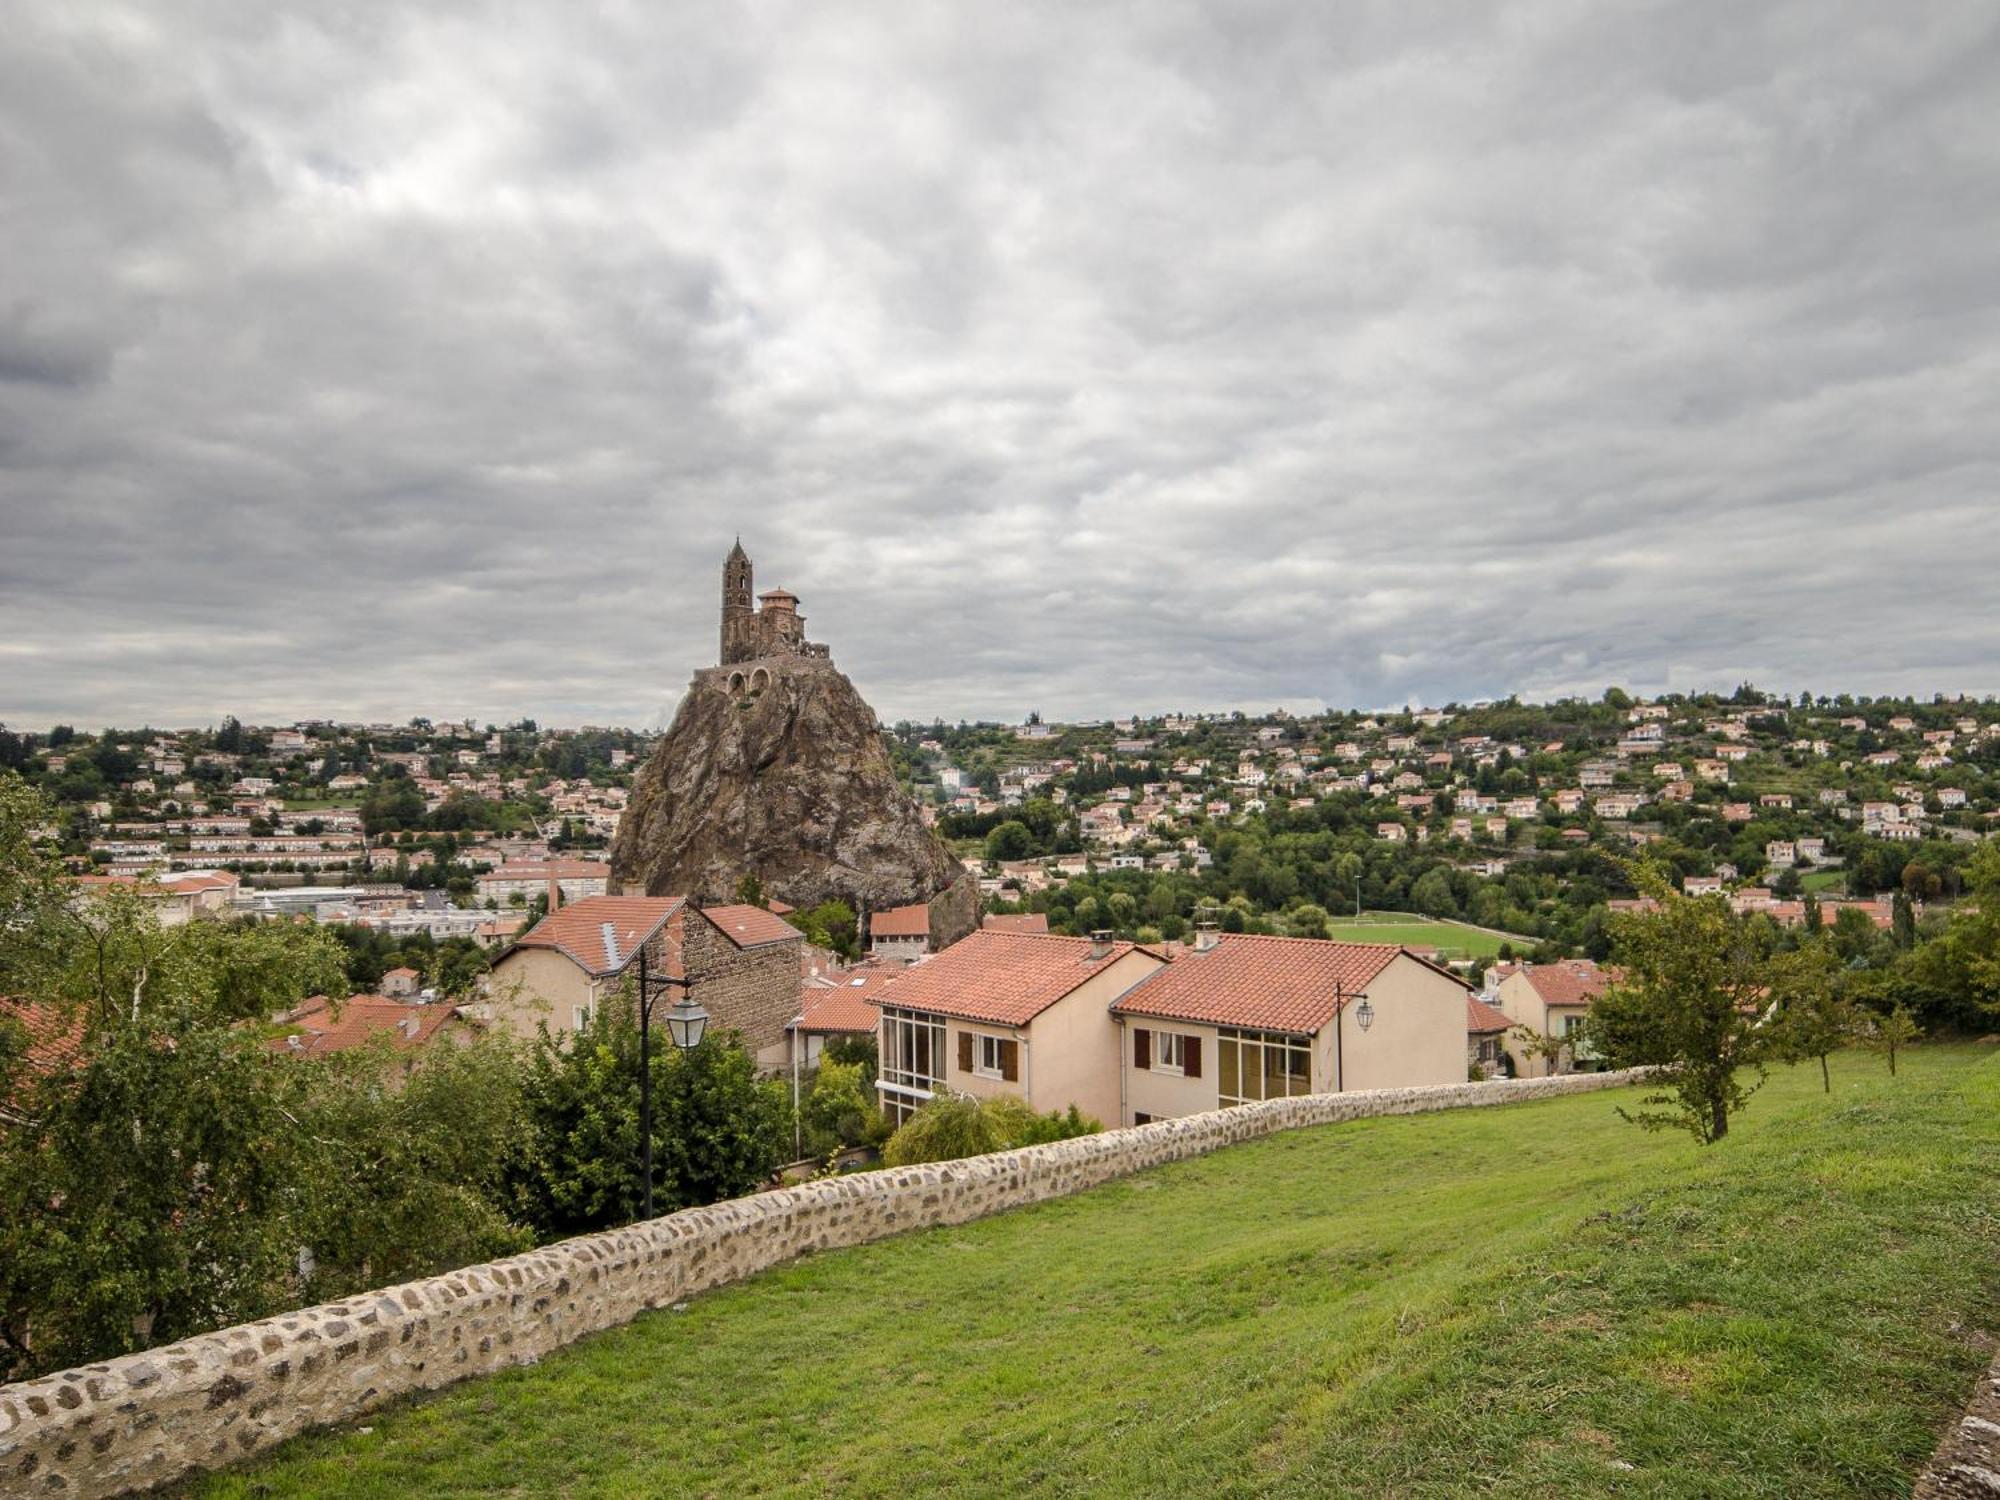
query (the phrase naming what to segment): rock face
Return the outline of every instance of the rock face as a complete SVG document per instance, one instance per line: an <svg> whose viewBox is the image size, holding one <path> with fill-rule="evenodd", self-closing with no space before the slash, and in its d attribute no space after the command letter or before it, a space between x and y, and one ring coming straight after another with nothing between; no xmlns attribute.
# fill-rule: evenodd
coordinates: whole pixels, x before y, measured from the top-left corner
<svg viewBox="0 0 2000 1500"><path fill-rule="evenodd" d="M977 885L922 821L917 807L899 787L874 714L849 681L826 660L788 655L698 671L671 727L639 775L611 850L611 890L728 902L744 873L755 873L770 894L800 908L838 897L861 911L928 902L934 944L952 942L977 923Z"/></svg>

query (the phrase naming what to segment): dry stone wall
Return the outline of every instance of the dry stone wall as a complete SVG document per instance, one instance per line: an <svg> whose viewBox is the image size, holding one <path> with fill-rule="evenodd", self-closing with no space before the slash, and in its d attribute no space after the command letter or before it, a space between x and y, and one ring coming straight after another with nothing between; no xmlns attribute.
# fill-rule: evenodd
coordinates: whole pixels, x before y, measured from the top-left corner
<svg viewBox="0 0 2000 1500"><path fill-rule="evenodd" d="M307 1429L352 1418L396 1397L537 1359L568 1342L810 1252L866 1243L908 1230L953 1224L1080 1191L1128 1174L1283 1130L1363 1118L1507 1103L1616 1087L1634 1080L1628 1073L1301 1096L981 1157L816 1181L563 1242L520 1256L359 1296L0 1389L0 1495L110 1496L240 1460Z"/></svg>

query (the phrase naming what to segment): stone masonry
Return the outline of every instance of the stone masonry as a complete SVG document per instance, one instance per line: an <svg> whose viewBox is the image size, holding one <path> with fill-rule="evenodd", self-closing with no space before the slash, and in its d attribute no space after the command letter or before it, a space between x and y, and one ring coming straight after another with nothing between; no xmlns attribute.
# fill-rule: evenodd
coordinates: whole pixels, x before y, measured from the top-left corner
<svg viewBox="0 0 2000 1500"><path fill-rule="evenodd" d="M563 1242L516 1257L373 1292L0 1389L0 1495L114 1496L258 1454L307 1429L354 1418L394 1398L538 1359L579 1338L813 1251L863 1244L913 1229L950 1225L1087 1189L1118 1177L1280 1131L1362 1118L1511 1103L1622 1086L1637 1078L1629 1073L1568 1075L1538 1079L1294 1097L969 1159L815 1181Z"/></svg>
<svg viewBox="0 0 2000 1500"><path fill-rule="evenodd" d="M740 949L709 921L691 920L682 924L682 957L697 1000L711 1013L714 1025L737 1031L761 1069L777 1069L786 1063L787 1025L799 1012L800 939Z"/></svg>

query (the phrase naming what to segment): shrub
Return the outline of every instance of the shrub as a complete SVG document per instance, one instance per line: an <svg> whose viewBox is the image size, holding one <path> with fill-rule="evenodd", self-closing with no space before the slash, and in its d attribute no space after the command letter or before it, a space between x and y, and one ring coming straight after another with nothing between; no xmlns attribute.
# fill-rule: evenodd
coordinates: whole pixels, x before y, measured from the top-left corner
<svg viewBox="0 0 2000 1500"><path fill-rule="evenodd" d="M882 1153L885 1165L898 1166L957 1159L1099 1132L1103 1126L1072 1106L1064 1113L1036 1114L1019 1098L1007 1094L984 1099L941 1090L890 1137Z"/></svg>

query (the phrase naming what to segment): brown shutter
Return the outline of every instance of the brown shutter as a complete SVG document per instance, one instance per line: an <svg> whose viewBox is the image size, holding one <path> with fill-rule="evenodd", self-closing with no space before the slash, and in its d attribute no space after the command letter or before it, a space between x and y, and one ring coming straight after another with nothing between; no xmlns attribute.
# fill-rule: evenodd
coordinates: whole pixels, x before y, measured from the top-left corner
<svg viewBox="0 0 2000 1500"><path fill-rule="evenodd" d="M1150 1049L1151 1034L1149 1030L1141 1028L1134 1028L1134 1067L1142 1069L1150 1068Z"/></svg>
<svg viewBox="0 0 2000 1500"><path fill-rule="evenodd" d="M1011 1082L1018 1081L1019 1070L1018 1063L1018 1042L1014 1040L1003 1040L1000 1045L1001 1057L1001 1071L1003 1080Z"/></svg>
<svg viewBox="0 0 2000 1500"><path fill-rule="evenodd" d="M958 1035L958 1067L961 1072L969 1073L973 1071L973 1051L974 1043L972 1034L962 1030Z"/></svg>
<svg viewBox="0 0 2000 1500"><path fill-rule="evenodd" d="M1202 1077L1201 1037L1188 1034L1183 1040L1185 1077L1198 1078Z"/></svg>

